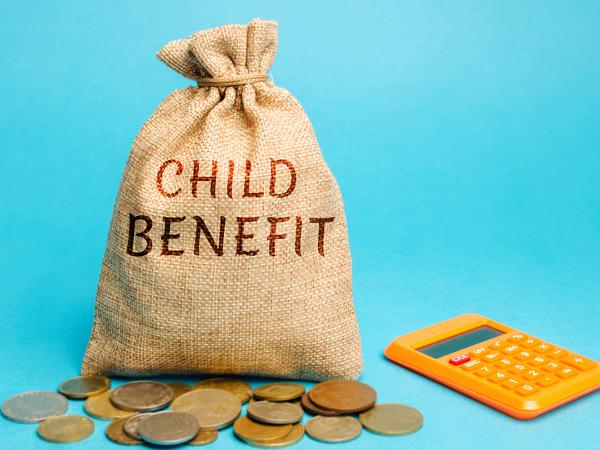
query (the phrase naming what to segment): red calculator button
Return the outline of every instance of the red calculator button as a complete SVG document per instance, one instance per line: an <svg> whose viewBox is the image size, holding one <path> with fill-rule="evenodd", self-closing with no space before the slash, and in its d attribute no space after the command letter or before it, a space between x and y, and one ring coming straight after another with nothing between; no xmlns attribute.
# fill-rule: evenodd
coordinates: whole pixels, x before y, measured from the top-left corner
<svg viewBox="0 0 600 450"><path fill-rule="evenodd" d="M471 360L470 356L466 354L461 354L454 357L449 360L449 364L457 366L460 365Z"/></svg>
<svg viewBox="0 0 600 450"><path fill-rule="evenodd" d="M572 355L561 359L560 362L568 365L580 370L585 371L593 368L597 365L595 362L583 357L575 355Z"/></svg>

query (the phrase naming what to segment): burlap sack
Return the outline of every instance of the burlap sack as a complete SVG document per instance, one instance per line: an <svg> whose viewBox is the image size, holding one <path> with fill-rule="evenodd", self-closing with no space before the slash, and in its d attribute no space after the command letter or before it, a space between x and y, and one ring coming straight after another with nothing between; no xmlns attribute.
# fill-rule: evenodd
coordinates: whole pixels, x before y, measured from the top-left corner
<svg viewBox="0 0 600 450"><path fill-rule="evenodd" d="M82 366L82 374L149 375L169 373L246 374L305 379L357 378L363 366L351 286L351 264L343 204L334 178L322 156L310 122L295 97L266 79L277 49L277 23L256 19L247 25L230 25L196 33L189 38L168 43L157 55L164 63L200 85L178 90L167 97L138 133L126 165L112 219L97 293L93 331Z"/></svg>

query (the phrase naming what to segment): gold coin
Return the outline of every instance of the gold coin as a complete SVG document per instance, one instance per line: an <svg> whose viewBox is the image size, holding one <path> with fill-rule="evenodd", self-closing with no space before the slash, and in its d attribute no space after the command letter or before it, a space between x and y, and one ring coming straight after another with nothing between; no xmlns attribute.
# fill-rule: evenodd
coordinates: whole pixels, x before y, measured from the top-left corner
<svg viewBox="0 0 600 450"><path fill-rule="evenodd" d="M363 426L370 431L380 434L387 435L405 435L415 432L421 428L423 424L423 416L419 411L406 405L389 403L387 404L380 404L369 410L360 414L359 419Z"/></svg>
<svg viewBox="0 0 600 450"><path fill-rule="evenodd" d="M67 411L68 405L68 401L63 395L47 391L28 391L13 396L6 400L2 405L2 414L7 418L14 421L24 423L32 423L41 421L52 416L62 415Z"/></svg>
<svg viewBox="0 0 600 450"><path fill-rule="evenodd" d="M328 417L320 416L316 416L306 424L306 431L309 436L316 440L332 443L345 442L355 439L361 434L362 429L362 425L356 418L349 416Z"/></svg>
<svg viewBox="0 0 600 450"><path fill-rule="evenodd" d="M132 411L126 411L118 408L111 403L110 398L112 391L108 391L101 394L89 397L86 400L84 404L84 409L89 415L98 419L107 420L112 420L112 419L128 417L136 413Z"/></svg>
<svg viewBox="0 0 600 450"><path fill-rule="evenodd" d="M110 388L111 383L109 379L103 376L91 375L85 375L72 378L65 381L60 384L58 389L60 393L71 399L84 399L92 395L96 395L106 391Z"/></svg>
<svg viewBox="0 0 600 450"><path fill-rule="evenodd" d="M234 432L239 439L248 442L261 442L259 443L270 442L282 438L290 433L292 429L292 424L282 425L269 425L256 422L252 420L247 416L243 416L235 421L234 426Z"/></svg>
<svg viewBox="0 0 600 450"><path fill-rule="evenodd" d="M298 423L298 424L293 425L292 430L285 436L281 438L271 441L266 442L246 440L247 443L253 446L265 448L278 448L290 446L300 441L303 437L305 433L305 429L303 425Z"/></svg>
<svg viewBox="0 0 600 450"><path fill-rule="evenodd" d="M114 420L110 423L106 429L105 433L108 439L112 440L112 441L122 445L140 445L144 442L127 434L124 429L124 426L128 418L123 418Z"/></svg>
<svg viewBox="0 0 600 450"><path fill-rule="evenodd" d="M254 389L253 394L254 398L258 400L281 401L286 401L298 399L305 393L305 389L303 385L292 383L275 383L273 384L264 385Z"/></svg>
<svg viewBox="0 0 600 450"><path fill-rule="evenodd" d="M215 430L202 430L198 432L195 438L185 444L189 445L198 446L210 444L216 440L218 436L218 432Z"/></svg>
<svg viewBox="0 0 600 450"><path fill-rule="evenodd" d="M221 389L229 392L238 397L242 404L244 404L252 397L252 390L251 386L243 381L235 379L215 378L214 378L201 381L192 387L192 389Z"/></svg>
<svg viewBox="0 0 600 450"><path fill-rule="evenodd" d="M94 425L93 421L86 417L79 415L60 415L47 418L38 425L38 435L43 439L50 442L63 443L69 443L82 440L90 436L94 430Z"/></svg>
<svg viewBox="0 0 600 450"><path fill-rule="evenodd" d="M112 391L110 397L110 401L116 406L121 409L132 411L156 411L164 408L170 404L173 399L174 393L170 387L163 383L152 381L135 381L120 386Z"/></svg>
<svg viewBox="0 0 600 450"><path fill-rule="evenodd" d="M362 412L373 407L376 401L377 395L374 389L366 384L356 381L348 380L325 381L317 385L309 391L309 399L318 406L325 409L347 414Z"/></svg>
<svg viewBox="0 0 600 450"><path fill-rule="evenodd" d="M231 424L239 415L241 411L241 402L237 397L229 392L219 389L201 389L194 390L182 395L173 402L171 407L175 411L185 412L194 416L198 422L201 430L217 430L225 427Z"/></svg>
<svg viewBox="0 0 600 450"><path fill-rule="evenodd" d="M335 411L327 410L316 405L311 401L308 392L302 396L301 401L301 405L304 410L313 415L330 416L338 416L343 414Z"/></svg>
<svg viewBox="0 0 600 450"><path fill-rule="evenodd" d="M163 384L165 384L170 387L173 391L173 399L177 398L185 393L186 393L192 390L192 387L189 385L184 383L174 382L167 382Z"/></svg>
<svg viewBox="0 0 600 450"><path fill-rule="evenodd" d="M258 401L250 404L247 408L247 415L252 419L259 422L269 424L292 424L297 423L303 418L303 412L302 408L287 402Z"/></svg>

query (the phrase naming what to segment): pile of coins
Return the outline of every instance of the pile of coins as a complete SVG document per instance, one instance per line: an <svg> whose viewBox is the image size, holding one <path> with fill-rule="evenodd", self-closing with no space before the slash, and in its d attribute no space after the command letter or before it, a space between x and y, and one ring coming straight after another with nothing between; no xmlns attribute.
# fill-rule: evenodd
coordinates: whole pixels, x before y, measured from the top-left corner
<svg viewBox="0 0 600 450"><path fill-rule="evenodd" d="M81 376L62 382L57 393L45 391L31 391L16 395L5 401L2 406L2 414L11 420L27 423L39 422L38 433L41 438L52 442L67 443L88 438L94 432L94 422L83 415L65 414L68 407L67 398L85 400L84 410L92 418L111 421L106 430L106 436L113 442L124 445L148 444L166 446L185 444L204 445L216 441L219 431L232 425L235 437L253 446L273 448L289 446L301 441L305 434L318 441L333 443L350 441L358 437L364 428L380 435L398 436L416 432L422 425L424 419L418 411L408 406L394 403L377 404L377 394L373 388L361 382L344 380L322 382L306 392L304 386L296 383L274 383L253 388L242 380L218 378L204 380L192 386L182 383L163 383L155 381L133 381L110 390L111 380L101 376ZM303 425L304 412L314 416ZM242 405L247 404L246 415L242 416Z"/></svg>

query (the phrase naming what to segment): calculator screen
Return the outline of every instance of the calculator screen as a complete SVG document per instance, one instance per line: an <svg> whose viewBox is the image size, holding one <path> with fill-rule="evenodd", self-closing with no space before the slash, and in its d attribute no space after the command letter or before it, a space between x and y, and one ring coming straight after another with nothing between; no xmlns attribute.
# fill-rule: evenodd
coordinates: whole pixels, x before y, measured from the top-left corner
<svg viewBox="0 0 600 450"><path fill-rule="evenodd" d="M503 332L488 326L482 326L454 336L418 349L418 351L434 358L438 358L452 353L461 349L498 336L504 334Z"/></svg>

